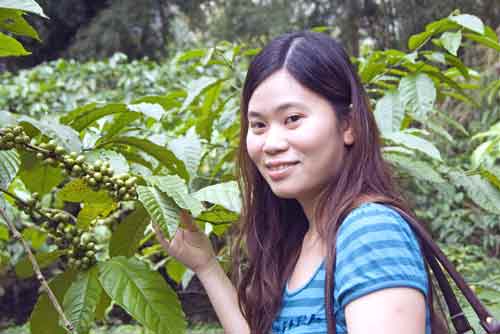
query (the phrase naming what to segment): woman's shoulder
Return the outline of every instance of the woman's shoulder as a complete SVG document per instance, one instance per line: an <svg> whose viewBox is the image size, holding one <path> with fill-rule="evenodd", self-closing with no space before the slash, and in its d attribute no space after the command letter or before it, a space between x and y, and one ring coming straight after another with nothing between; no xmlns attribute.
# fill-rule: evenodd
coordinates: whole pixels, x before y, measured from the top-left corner
<svg viewBox="0 0 500 334"><path fill-rule="evenodd" d="M354 209L346 216L341 225L339 231L339 237L349 235L359 230L374 232L379 231L383 232L388 230L406 233L411 232L410 226L397 210L388 205L379 203L367 202Z"/></svg>

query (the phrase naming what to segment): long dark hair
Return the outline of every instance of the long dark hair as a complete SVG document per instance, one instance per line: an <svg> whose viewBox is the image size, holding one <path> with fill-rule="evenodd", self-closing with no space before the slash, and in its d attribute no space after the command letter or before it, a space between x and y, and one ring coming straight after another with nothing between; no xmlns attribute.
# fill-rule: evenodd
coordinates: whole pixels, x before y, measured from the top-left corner
<svg viewBox="0 0 500 334"><path fill-rule="evenodd" d="M255 89L267 78L280 69L285 69L301 84L329 101L338 120L344 120L348 118L356 141L346 149L342 166L334 179L323 189L314 211L318 223L318 230L323 241L327 241L326 268L333 268L335 257L335 243L337 232L341 223L351 210L366 201L386 203L400 208L411 215L408 205L394 186L389 167L383 159L379 134L367 95L348 56L338 42L323 33L298 32L282 35L274 39L253 59L248 70L242 94L240 145L237 164L237 175L243 197L240 232L240 243L247 253L248 267L242 275L238 288L240 307L251 328L251 333L268 333L281 306L282 292L298 258L302 241L308 228L308 221L298 200L280 198L275 195L250 158L246 146L248 103ZM328 333L335 333L332 293L334 285L334 270L327 270L325 290L326 312L328 323Z"/></svg>

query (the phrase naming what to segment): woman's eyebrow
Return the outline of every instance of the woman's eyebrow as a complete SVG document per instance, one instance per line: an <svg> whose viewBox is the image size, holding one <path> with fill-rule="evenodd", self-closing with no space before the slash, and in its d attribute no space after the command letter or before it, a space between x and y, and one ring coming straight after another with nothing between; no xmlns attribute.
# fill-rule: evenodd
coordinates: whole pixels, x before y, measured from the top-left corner
<svg viewBox="0 0 500 334"><path fill-rule="evenodd" d="M303 104L298 102L288 102L280 105L279 105L270 112L279 113L280 113L294 107L299 108L307 111L307 107ZM261 113L253 110L248 111L248 117L262 117Z"/></svg>

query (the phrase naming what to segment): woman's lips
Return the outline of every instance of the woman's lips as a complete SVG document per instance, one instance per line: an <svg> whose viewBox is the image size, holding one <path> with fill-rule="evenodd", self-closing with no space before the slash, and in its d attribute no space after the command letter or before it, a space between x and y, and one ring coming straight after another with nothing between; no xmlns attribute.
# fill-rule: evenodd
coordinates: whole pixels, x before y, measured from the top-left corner
<svg viewBox="0 0 500 334"><path fill-rule="evenodd" d="M285 178L291 174L294 168L298 163L299 162L296 162L292 164L287 164L286 166L279 169L272 170L272 169L267 168L267 173L269 176L273 181L277 181L282 179Z"/></svg>

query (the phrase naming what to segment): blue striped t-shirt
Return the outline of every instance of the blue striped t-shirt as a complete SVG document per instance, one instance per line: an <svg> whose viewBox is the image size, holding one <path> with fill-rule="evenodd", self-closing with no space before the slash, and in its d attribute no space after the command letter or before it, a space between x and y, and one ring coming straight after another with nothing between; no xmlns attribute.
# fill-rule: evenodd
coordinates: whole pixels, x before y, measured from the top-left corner
<svg viewBox="0 0 500 334"><path fill-rule="evenodd" d="M334 295L334 311L336 319L336 330L338 334L347 333L344 311L344 307L352 300L381 289L395 287L410 287L420 290L426 297L427 293L427 275L421 252L413 231L397 211L384 205L375 203L365 203L351 212L345 219L338 232ZM294 291L284 288L282 307L272 326L272 334L327 334L327 324L325 310L324 289L326 274L324 260L306 284ZM426 314L426 334L431 334L429 311L427 307Z"/></svg>

